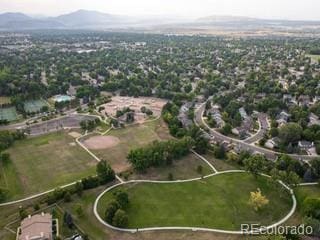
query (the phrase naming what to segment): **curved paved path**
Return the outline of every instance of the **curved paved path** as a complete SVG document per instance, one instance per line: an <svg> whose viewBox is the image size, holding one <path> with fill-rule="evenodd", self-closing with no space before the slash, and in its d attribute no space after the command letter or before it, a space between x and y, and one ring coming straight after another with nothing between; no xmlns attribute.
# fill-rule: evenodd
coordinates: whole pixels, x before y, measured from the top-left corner
<svg viewBox="0 0 320 240"><path fill-rule="evenodd" d="M97 210L98 203L104 194L113 189L117 187L125 184L136 183L157 183L161 184L166 183L172 184L176 183L196 181L218 175L222 174L233 173L244 173L247 171L241 170L227 170L229 171L218 172L202 177L185 180L167 181L142 180L133 180L117 184L112 186L108 188L99 195L96 199L93 208L94 214L100 223L109 228L114 230L133 233L145 231L170 230L181 230L202 231L231 234L249 234L260 233L263 231L274 228L282 224L288 220L292 216L296 209L297 203L293 190L283 183L284 182L279 181L280 184L289 191L292 199L293 203L292 207L290 211L285 217L273 224L255 231L250 231L246 232L240 231L236 231L217 229L210 228L188 227L181 227L177 226L169 227L159 227L141 228L131 229L114 227L103 220L100 216ZM263 176L270 177L270 176L262 174Z"/></svg>

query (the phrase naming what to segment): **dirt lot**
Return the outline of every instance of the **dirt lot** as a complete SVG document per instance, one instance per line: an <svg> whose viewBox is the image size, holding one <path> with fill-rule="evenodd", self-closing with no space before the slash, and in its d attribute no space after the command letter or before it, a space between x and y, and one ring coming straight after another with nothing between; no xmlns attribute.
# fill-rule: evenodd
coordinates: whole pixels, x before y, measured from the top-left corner
<svg viewBox="0 0 320 240"><path fill-rule="evenodd" d="M157 117L161 115L161 111L163 107L166 103L167 101L162 99L149 97L140 97L138 98L130 97L114 96L116 97L112 97L112 101L109 103L102 105L105 109L101 113L114 117L116 114L117 110L121 110L126 107L128 107L133 110L135 111L135 121L141 123L143 123L147 118L146 114L142 113L140 109L144 106L149 109L153 111L153 116Z"/></svg>
<svg viewBox="0 0 320 240"><path fill-rule="evenodd" d="M118 137L110 136L94 136L90 138L85 140L84 143L85 146L90 149L97 149L95 150L102 149L106 149L111 148L117 146L120 142L119 138Z"/></svg>

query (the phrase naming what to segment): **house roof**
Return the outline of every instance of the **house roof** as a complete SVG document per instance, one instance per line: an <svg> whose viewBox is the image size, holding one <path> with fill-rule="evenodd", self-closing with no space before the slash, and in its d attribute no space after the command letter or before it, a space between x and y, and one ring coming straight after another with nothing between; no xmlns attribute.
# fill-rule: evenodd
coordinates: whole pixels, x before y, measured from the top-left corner
<svg viewBox="0 0 320 240"><path fill-rule="evenodd" d="M299 141L298 144L300 147L308 147L313 146L313 142L305 141Z"/></svg>
<svg viewBox="0 0 320 240"><path fill-rule="evenodd" d="M21 223L21 233L19 237L19 240L29 240L33 239L44 240L52 240L52 217L50 214L46 214L42 213L44 214L39 214L25 218Z"/></svg>

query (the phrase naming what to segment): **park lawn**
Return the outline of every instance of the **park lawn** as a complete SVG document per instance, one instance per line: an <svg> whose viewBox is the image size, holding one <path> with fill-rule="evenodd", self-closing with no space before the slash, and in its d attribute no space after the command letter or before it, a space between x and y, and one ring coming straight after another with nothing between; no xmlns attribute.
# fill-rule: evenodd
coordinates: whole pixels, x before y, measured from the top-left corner
<svg viewBox="0 0 320 240"><path fill-rule="evenodd" d="M106 135L117 137L119 138L120 142L118 145L107 149L99 150L92 150L92 152L98 156L98 157L107 161L117 173L125 171L129 169L130 165L127 160L127 156L130 150L133 149L144 146L156 140L166 140L172 138L169 133L167 128L164 122L161 119L142 124L136 124L120 129L112 130Z"/></svg>
<svg viewBox="0 0 320 240"><path fill-rule="evenodd" d="M181 180L195 178L208 175L214 173L207 163L206 163L194 154L190 152L190 154L172 162L172 164L168 166L154 167L147 169L145 173L139 173L133 170L127 172L120 175L129 180L137 179L156 180L169 180L169 174L172 174L173 180ZM197 171L198 166L202 166L202 171L200 172Z"/></svg>
<svg viewBox="0 0 320 240"><path fill-rule="evenodd" d="M313 62L317 62L320 58L320 55L316 55L308 54L307 57L310 57Z"/></svg>
<svg viewBox="0 0 320 240"><path fill-rule="evenodd" d="M212 152L208 152L202 156L205 158L219 171L236 170L240 168L240 166L238 166L234 163L231 163L229 162L225 159L217 159Z"/></svg>
<svg viewBox="0 0 320 240"><path fill-rule="evenodd" d="M11 178L7 180L7 187L10 191L10 198L13 199L23 196L32 194L58 187L58 186L72 182L95 173L96 161L84 150L75 143L72 137L63 132L57 132L33 138L29 138L21 141L17 141L14 146L7 150L11 157L13 166L10 166L9 176L5 170L6 177ZM19 180L12 181L16 178Z"/></svg>
<svg viewBox="0 0 320 240"><path fill-rule="evenodd" d="M127 191L129 195L129 206L126 210L129 218L129 228L134 228L176 226L216 228L227 230L240 230L240 225L244 223L255 223L263 225L268 225L277 221L287 215L292 206L292 200L289 193L283 190L280 185L274 185L270 183L266 177L259 177L256 179L251 175L247 173L230 173L214 176L201 180L183 183L139 183L121 186L105 194L99 201L98 210L99 214L104 218L105 207L112 197L113 192L121 189ZM260 211L256 212L248 203L250 192L258 190L256 188L260 188L262 192L270 201L268 205Z"/></svg>

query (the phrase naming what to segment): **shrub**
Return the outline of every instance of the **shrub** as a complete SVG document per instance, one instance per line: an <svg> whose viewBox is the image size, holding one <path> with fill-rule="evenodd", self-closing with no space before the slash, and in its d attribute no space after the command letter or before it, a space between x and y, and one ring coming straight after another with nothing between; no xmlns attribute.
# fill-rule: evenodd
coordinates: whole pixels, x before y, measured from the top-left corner
<svg viewBox="0 0 320 240"><path fill-rule="evenodd" d="M118 209L115 213L115 214L112 221L113 225L117 227L121 227L123 228L128 226L128 217L125 211L121 209Z"/></svg>

